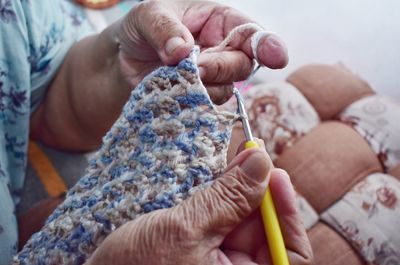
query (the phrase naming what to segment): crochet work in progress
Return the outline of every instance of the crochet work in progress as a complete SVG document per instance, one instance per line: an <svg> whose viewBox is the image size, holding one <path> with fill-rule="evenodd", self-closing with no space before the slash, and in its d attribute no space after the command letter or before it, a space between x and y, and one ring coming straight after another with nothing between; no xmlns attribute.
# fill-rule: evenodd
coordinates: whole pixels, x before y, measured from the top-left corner
<svg viewBox="0 0 400 265"><path fill-rule="evenodd" d="M172 207L189 197L196 191L209 185L226 168L226 154L233 122L237 119L237 115L227 112L221 112L216 109L199 77L196 61L199 51L196 47L189 57L174 67L161 67L149 75L135 88L120 117L103 139L103 144L90 163L85 176L69 191L65 200L48 219L42 230L34 235L14 260L14 264L82 264L111 232L125 223L153 210Z"/></svg>

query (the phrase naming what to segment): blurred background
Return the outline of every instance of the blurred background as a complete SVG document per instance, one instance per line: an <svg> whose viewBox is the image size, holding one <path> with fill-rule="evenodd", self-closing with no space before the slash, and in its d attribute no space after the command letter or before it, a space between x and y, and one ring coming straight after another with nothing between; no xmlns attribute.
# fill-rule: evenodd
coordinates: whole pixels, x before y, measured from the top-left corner
<svg viewBox="0 0 400 265"><path fill-rule="evenodd" d="M267 29L278 33L288 45L290 63L286 69L278 71L264 70L263 74L272 79L281 80L297 68L307 63L341 63L355 73L359 75L370 84L372 88L380 93L400 99L400 1L392 0L377 1L373 0L343 0L329 1L307 0L302 1L286 0L219 0L219 2L230 5L252 17Z"/></svg>

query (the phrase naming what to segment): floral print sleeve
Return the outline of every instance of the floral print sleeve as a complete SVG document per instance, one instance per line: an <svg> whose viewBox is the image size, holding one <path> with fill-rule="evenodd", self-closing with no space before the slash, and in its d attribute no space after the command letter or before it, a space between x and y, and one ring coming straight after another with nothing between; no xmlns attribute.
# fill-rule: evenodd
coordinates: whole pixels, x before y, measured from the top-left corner
<svg viewBox="0 0 400 265"><path fill-rule="evenodd" d="M15 245L17 241L17 233L14 212L15 205L19 200L18 195L23 185L25 172L30 115L40 103L50 82L56 73L70 47L78 40L91 32L90 27L84 21L82 11L78 9L66 1L58 0L43 0L39 1L27 0L0 0L0 153L0 264L7 264L15 250Z"/></svg>

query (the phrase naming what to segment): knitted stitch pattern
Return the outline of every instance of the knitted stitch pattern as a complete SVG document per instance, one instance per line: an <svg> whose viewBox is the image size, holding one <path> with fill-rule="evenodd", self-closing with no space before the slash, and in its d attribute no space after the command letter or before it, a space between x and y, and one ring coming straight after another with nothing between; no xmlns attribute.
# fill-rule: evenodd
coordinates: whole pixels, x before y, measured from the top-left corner
<svg viewBox="0 0 400 265"><path fill-rule="evenodd" d="M66 199L48 219L41 231L33 235L24 248L14 260L14 264L82 264L111 232L123 224L144 214L159 209L173 207L190 196L196 191L209 185L226 168L226 153L232 126L237 116L231 113L217 111L200 79L196 61L199 50L196 48L187 59L182 60L176 67L161 67L149 75L135 88L120 117L103 139L103 144L90 163L85 175L68 193Z"/></svg>

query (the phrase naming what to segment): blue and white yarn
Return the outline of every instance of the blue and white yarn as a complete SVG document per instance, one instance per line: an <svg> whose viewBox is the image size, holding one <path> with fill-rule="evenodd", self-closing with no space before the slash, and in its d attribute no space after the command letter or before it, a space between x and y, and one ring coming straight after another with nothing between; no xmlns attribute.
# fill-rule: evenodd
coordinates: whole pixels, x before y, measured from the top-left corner
<svg viewBox="0 0 400 265"><path fill-rule="evenodd" d="M103 145L91 162L84 177L69 191L65 200L48 219L42 230L34 235L14 260L14 264L82 264L111 232L123 224L138 217L143 214L159 209L172 207L191 196L194 192L209 185L226 168L226 153L232 126L237 116L231 113L218 111L211 101L200 79L196 61L199 50L196 48L187 59L182 60L178 65L161 67L146 77L134 90L121 115L103 140Z"/></svg>

